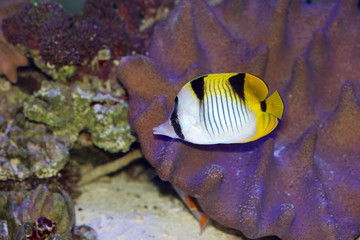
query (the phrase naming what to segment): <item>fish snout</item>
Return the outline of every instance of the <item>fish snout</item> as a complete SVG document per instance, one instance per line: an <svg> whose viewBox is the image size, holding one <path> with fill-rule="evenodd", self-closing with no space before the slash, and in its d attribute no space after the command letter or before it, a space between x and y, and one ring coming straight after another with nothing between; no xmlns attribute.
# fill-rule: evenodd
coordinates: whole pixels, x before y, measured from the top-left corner
<svg viewBox="0 0 360 240"><path fill-rule="evenodd" d="M173 138L177 138L176 134L174 130L169 121L166 121L158 126L153 128L153 134L157 135L161 135L168 136Z"/></svg>

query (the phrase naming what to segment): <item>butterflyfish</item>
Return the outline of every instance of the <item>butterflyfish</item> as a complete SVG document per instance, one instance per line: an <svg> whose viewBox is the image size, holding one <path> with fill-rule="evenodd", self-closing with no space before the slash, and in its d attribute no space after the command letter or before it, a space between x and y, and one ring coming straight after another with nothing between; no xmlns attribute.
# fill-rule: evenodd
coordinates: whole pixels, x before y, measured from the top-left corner
<svg viewBox="0 0 360 240"><path fill-rule="evenodd" d="M167 121L152 129L155 135L164 135L172 138L179 139L196 144L217 144L244 143L256 140L272 132L278 124L278 119L281 119L284 111L284 104L278 92L276 91L268 97L268 89L267 85L264 81L257 77L248 73L221 73L217 74L210 74L199 77L191 81L184 85L175 98L173 109Z"/></svg>

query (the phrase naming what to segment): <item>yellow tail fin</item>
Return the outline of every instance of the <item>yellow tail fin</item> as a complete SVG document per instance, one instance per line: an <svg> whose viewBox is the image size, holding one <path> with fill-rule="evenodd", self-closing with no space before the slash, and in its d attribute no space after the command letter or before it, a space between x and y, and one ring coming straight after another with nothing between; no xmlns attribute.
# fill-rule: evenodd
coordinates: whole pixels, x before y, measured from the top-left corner
<svg viewBox="0 0 360 240"><path fill-rule="evenodd" d="M278 92L276 91L266 99L265 100L265 105L263 101L261 104L262 109L266 111L268 113L273 115L279 119L281 119L284 111L284 104Z"/></svg>

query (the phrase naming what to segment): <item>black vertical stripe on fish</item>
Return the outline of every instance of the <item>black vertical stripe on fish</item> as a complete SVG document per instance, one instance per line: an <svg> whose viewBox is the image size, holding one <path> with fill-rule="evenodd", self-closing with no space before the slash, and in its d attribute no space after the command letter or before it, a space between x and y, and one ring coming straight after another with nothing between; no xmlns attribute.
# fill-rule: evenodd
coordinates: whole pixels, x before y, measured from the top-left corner
<svg viewBox="0 0 360 240"><path fill-rule="evenodd" d="M200 114L200 122L202 118L203 125L204 123L205 128L209 135L210 135L210 134L206 120L206 110L204 102L200 105L201 107L199 112Z"/></svg>
<svg viewBox="0 0 360 240"><path fill-rule="evenodd" d="M243 121L245 125L246 121L245 114L246 113L245 104L243 101L240 101L240 103L238 105L240 109L239 113L241 111L240 119L242 119L241 122L242 123Z"/></svg>
<svg viewBox="0 0 360 240"><path fill-rule="evenodd" d="M213 84L214 90L213 88L214 92L214 96L216 100L216 104L217 114L214 114L217 116L218 122L221 128L223 133L224 133L224 128L222 123L220 110L219 107L219 98L220 98L222 97L218 95L216 89L217 88L215 83Z"/></svg>
<svg viewBox="0 0 360 240"><path fill-rule="evenodd" d="M239 98L235 93L234 96L235 94L234 98L236 99L235 104L235 108L237 115L236 115L239 121L238 120L238 124L240 124L239 126L241 127L242 126L242 122L241 113L239 109L239 107L241 103L240 99Z"/></svg>
<svg viewBox="0 0 360 240"><path fill-rule="evenodd" d="M209 94L207 94L205 102L206 102L206 107L207 119L205 119L205 123L206 121L208 122L210 127L212 131L212 135L215 135L215 132L212 124L210 118L210 98L211 98ZM211 135L210 131L209 134Z"/></svg>
<svg viewBox="0 0 360 240"><path fill-rule="evenodd" d="M245 115L243 102L245 105L245 95L244 90L245 78L246 74L244 73L240 73L236 75L229 78L229 82L231 87L235 93L236 105L236 111L237 111L240 122L240 125L242 128L243 124L243 120L245 125ZM239 109L240 107L240 111Z"/></svg>
<svg viewBox="0 0 360 240"><path fill-rule="evenodd" d="M241 108L241 102L238 96L236 94L235 96L236 102L235 107L237 114L238 119L239 117L239 123L241 128L243 124L242 125L242 120L241 115L242 114L240 109L239 111L240 106Z"/></svg>
<svg viewBox="0 0 360 240"><path fill-rule="evenodd" d="M181 128L177 114L178 108L178 97L176 97L175 100L175 104L173 112L171 113L170 122L175 132L180 139L184 140L184 136L182 132Z"/></svg>
<svg viewBox="0 0 360 240"><path fill-rule="evenodd" d="M226 119L225 112L225 107L223 97L224 99L224 97L221 90L225 90L224 89L222 84L221 87L223 89L220 89L220 87L219 85L220 96L222 111L222 116L223 116L227 131L229 131L228 123Z"/></svg>
<svg viewBox="0 0 360 240"><path fill-rule="evenodd" d="M226 102L228 117L229 121L230 120L229 124L231 125L232 130L234 130L233 126L234 127L232 116L231 118L229 99L228 92L229 91L230 91L226 83L223 84L226 86L226 90L224 86L224 89Z"/></svg>
<svg viewBox="0 0 360 240"><path fill-rule="evenodd" d="M240 73L238 74L233 76L229 78L229 82L231 86L234 91L239 97L242 101L245 101L244 86L245 82L245 78L246 74L244 73Z"/></svg>
<svg viewBox="0 0 360 240"><path fill-rule="evenodd" d="M234 125L239 131L239 128L237 122L238 122L237 120L237 116L235 112L234 105L234 101L236 101L236 97L234 95L236 94L233 94L233 91L231 91L230 87L226 84L228 90L230 94L231 109L234 117L232 118L230 117L230 119L232 119L234 118ZM230 111L229 110L229 114L230 116Z"/></svg>
<svg viewBox="0 0 360 240"><path fill-rule="evenodd" d="M211 101L212 116L212 120L215 126L216 126L217 132L219 135L219 128L215 119L215 113L214 109L215 111L214 103L215 105L214 100L215 94L212 94L211 80L210 79L209 93Z"/></svg>
<svg viewBox="0 0 360 240"><path fill-rule="evenodd" d="M240 127L244 126L243 125L242 111L241 106L241 101L239 105L239 103L236 104L236 109L239 114L238 114L240 121Z"/></svg>
<svg viewBox="0 0 360 240"><path fill-rule="evenodd" d="M201 105L201 109L200 114L201 114L200 119L202 119L203 123L208 134L211 135L210 130L209 132L209 127L206 119L207 111L205 103L204 105L205 100Z"/></svg>
<svg viewBox="0 0 360 240"><path fill-rule="evenodd" d="M244 101L243 106L244 111L245 115L244 113L245 124L246 124L249 118L249 111L247 106Z"/></svg>
<svg viewBox="0 0 360 240"><path fill-rule="evenodd" d="M249 110L245 103L244 102L244 107L246 114L247 118L249 118Z"/></svg>
<svg viewBox="0 0 360 240"><path fill-rule="evenodd" d="M233 91L231 91L232 105L235 118L236 122L236 126L239 131L239 127L242 126L240 113L238 107L238 106L240 102L240 100L237 94Z"/></svg>
<svg viewBox="0 0 360 240"><path fill-rule="evenodd" d="M265 100L263 102L262 100L260 104L261 106L261 110L264 112L266 112L267 106Z"/></svg>
<svg viewBox="0 0 360 240"><path fill-rule="evenodd" d="M207 75L200 77L192 81L191 82L191 87L194 92L196 96L200 101L200 104L203 101L204 97L204 83L205 85L204 79Z"/></svg>

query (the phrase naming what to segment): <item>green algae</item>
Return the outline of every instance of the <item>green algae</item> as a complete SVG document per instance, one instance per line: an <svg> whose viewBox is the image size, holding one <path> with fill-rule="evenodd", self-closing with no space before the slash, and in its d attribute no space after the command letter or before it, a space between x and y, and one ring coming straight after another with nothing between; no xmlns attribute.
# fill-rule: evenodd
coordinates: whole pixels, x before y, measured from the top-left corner
<svg viewBox="0 0 360 240"><path fill-rule="evenodd" d="M19 87L3 84L7 80L0 78L0 85L4 86L0 90L0 180L23 180L34 175L39 178L48 178L56 175L63 168L69 159L69 144L65 141L63 137L53 136L49 133L49 129L44 125L27 120L22 111L22 104L30 95L22 91Z"/></svg>
<svg viewBox="0 0 360 240"><path fill-rule="evenodd" d="M39 50L29 48L22 44L19 43L15 45L15 46L18 52L27 57L33 59L33 62L37 68L39 68L42 72L51 77L51 79L65 82L73 78L79 66L71 65L63 65L57 68L53 65L50 63L43 60L40 54Z"/></svg>
<svg viewBox="0 0 360 240"><path fill-rule="evenodd" d="M76 71L77 67L73 65L66 65L62 66L57 69L52 65L49 63L44 63L41 58L42 57L38 56L34 58L34 62L39 69L43 72L50 76L55 80L59 80L65 82L73 77Z"/></svg>
<svg viewBox="0 0 360 240"><path fill-rule="evenodd" d="M28 99L24 104L24 113L30 120L46 124L51 130L55 136L63 136L73 145L81 131L86 131L91 134L92 142L98 147L110 152L128 151L131 144L135 139L131 134L128 122L128 103L122 99L123 95L115 95L112 93L103 91L93 87L93 84L85 83L79 83L69 86L61 82L46 81L42 83L41 89Z"/></svg>

